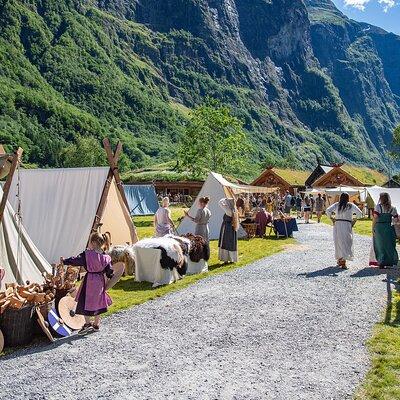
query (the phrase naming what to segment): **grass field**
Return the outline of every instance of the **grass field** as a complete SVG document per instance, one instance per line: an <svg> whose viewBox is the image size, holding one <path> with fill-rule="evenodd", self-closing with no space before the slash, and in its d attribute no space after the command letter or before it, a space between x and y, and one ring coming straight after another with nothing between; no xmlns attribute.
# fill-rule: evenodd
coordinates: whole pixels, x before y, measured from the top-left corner
<svg viewBox="0 0 400 400"><path fill-rule="evenodd" d="M189 276L173 284L152 289L151 283L141 282L135 282L133 277L125 277L109 292L113 300L113 305L109 308L108 315L156 298L166 294L186 287L208 276L219 274L244 266L255 261L283 250L286 246L295 243L294 239L277 239L271 236L271 238L265 239L240 240L238 245L239 253L239 263L225 265L219 262L217 258L217 241L210 242L211 252L211 257L209 261L209 273ZM153 217L139 217L134 220L138 232L139 238L149 237L153 235L154 231L153 224ZM182 208L172 208L172 218L177 226L179 219L184 216Z"/></svg>

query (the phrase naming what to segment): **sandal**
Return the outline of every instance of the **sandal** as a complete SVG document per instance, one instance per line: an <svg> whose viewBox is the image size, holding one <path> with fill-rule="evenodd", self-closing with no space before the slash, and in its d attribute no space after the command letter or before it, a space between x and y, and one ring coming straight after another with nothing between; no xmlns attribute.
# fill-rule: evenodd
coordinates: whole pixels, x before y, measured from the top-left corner
<svg viewBox="0 0 400 400"><path fill-rule="evenodd" d="M79 330L78 334L80 335L84 335L93 331L93 327L91 323L85 323L83 327Z"/></svg>

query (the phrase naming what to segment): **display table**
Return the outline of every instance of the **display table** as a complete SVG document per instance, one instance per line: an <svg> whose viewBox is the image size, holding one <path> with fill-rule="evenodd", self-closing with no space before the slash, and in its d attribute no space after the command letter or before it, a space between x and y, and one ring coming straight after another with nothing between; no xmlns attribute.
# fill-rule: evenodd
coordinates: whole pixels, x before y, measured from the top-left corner
<svg viewBox="0 0 400 400"><path fill-rule="evenodd" d="M172 270L162 268L160 262L161 254L161 250L150 248L135 248L135 281L144 282L142 281L153 283L153 288L163 285L166 285L178 281L181 277L175 268Z"/></svg>
<svg viewBox="0 0 400 400"><path fill-rule="evenodd" d="M293 236L293 232L298 230L297 222L295 218L293 218L289 220L285 220L277 219L273 221L274 230L277 237L291 237Z"/></svg>
<svg viewBox="0 0 400 400"><path fill-rule="evenodd" d="M189 259L189 257L187 257L187 260L188 266L186 274L189 275L193 275L206 272L208 271L208 264L205 260L201 260L198 262L194 262Z"/></svg>

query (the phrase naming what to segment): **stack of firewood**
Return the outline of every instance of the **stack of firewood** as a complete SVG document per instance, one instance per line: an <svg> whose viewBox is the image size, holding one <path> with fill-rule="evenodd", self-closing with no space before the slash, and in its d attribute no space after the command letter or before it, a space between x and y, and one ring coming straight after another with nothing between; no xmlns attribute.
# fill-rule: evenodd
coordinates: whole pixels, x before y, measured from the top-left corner
<svg viewBox="0 0 400 400"><path fill-rule="evenodd" d="M52 274L46 273L43 274L44 279L44 283L40 284L27 282L26 285L20 285L13 283L5 284L6 290L0 293L0 315L9 307L18 310L25 306L30 305L39 306L53 301L56 295L57 290L63 290L68 291L74 289L79 273L79 269L72 267L65 269L64 265L54 266Z"/></svg>
<svg viewBox="0 0 400 400"><path fill-rule="evenodd" d="M51 289L43 285L34 283L25 285L19 285L15 283L10 284L6 284L6 289L4 292L0 292L0 315L9 307L17 310L27 305L40 305L53 300L55 296L55 289Z"/></svg>

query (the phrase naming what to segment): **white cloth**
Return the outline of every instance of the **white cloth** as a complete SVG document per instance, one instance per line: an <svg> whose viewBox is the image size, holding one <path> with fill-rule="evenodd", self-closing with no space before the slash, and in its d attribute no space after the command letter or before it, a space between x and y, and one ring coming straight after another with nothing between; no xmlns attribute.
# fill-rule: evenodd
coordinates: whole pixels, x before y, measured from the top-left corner
<svg viewBox="0 0 400 400"><path fill-rule="evenodd" d="M189 257L187 257L187 262L188 266L186 274L188 275L192 275L202 273L204 273L208 271L208 263L204 260L200 260L199 262L195 262L191 261Z"/></svg>
<svg viewBox="0 0 400 400"><path fill-rule="evenodd" d="M16 283L23 284L27 281L38 283L43 283L42 272L51 272L51 267L37 248L22 225L19 233L19 225L15 217L15 213L8 201L4 211L3 219L0 225L0 266L4 268L5 273L3 279L0 283L0 289L4 289L4 283ZM4 194L0 184L0 200Z"/></svg>
<svg viewBox="0 0 400 400"><path fill-rule="evenodd" d="M225 249L218 248L218 258L220 261L227 262L234 262L234 263L238 262L238 252L236 251L229 251Z"/></svg>
<svg viewBox="0 0 400 400"><path fill-rule="evenodd" d="M335 213L335 222L333 230L333 234L335 247L335 256L337 260L342 259L349 260L353 260L354 256L353 237L353 231L351 222L355 213L356 218L362 218L362 212L358 207L351 203L343 210L339 210L339 203L335 203L326 210L326 214L331 218Z"/></svg>
<svg viewBox="0 0 400 400"><path fill-rule="evenodd" d="M380 205L382 204L377 204L374 209L375 212L379 214L386 213L388 211L393 217L397 217L398 215L398 213L396 207L392 207L388 210L383 209L384 208Z"/></svg>
<svg viewBox="0 0 400 400"><path fill-rule="evenodd" d="M86 248L94 219L100 200L106 180L109 168L73 168L71 169L54 169L20 170L20 181L22 220L30 236L45 258L51 263L58 262L61 257L68 257L78 254ZM11 204L15 209L17 186L14 178L9 197Z"/></svg>
<svg viewBox="0 0 400 400"><path fill-rule="evenodd" d="M135 280L142 283L143 281L153 283L153 288L158 286L165 285L175 282L181 278L175 268L172 270L162 268L160 263L161 253L161 249L135 247L134 252L135 250Z"/></svg>

